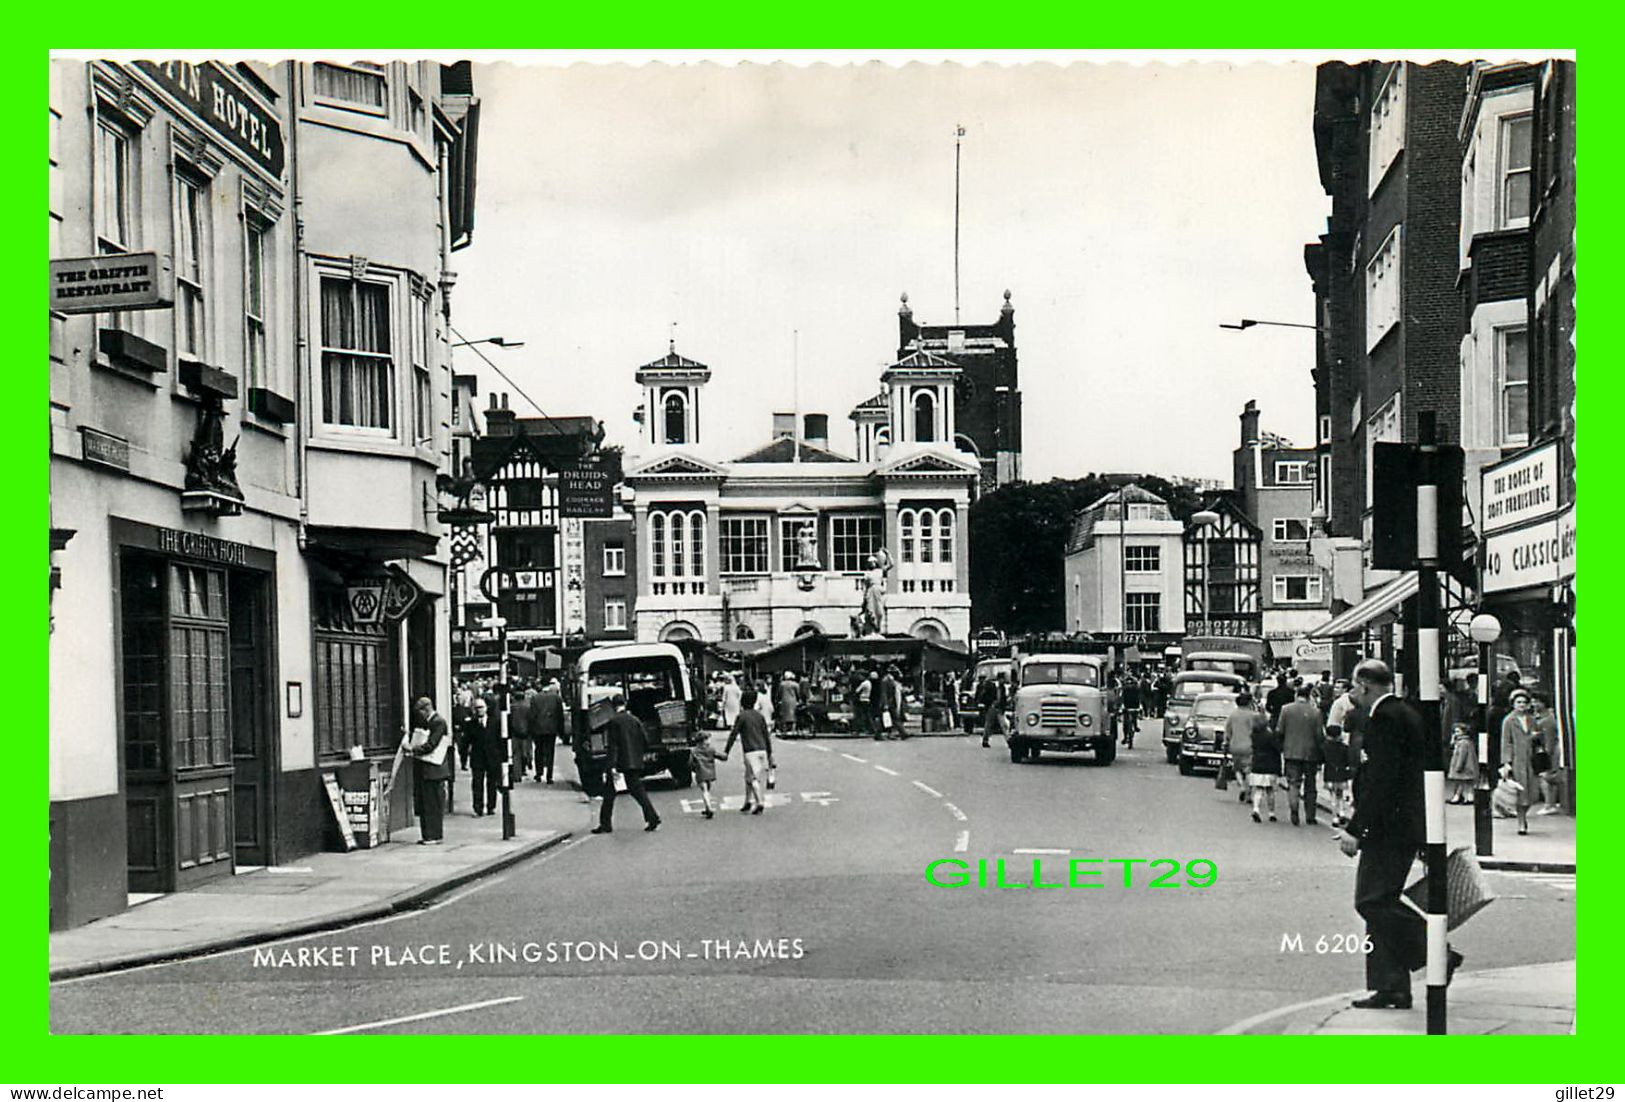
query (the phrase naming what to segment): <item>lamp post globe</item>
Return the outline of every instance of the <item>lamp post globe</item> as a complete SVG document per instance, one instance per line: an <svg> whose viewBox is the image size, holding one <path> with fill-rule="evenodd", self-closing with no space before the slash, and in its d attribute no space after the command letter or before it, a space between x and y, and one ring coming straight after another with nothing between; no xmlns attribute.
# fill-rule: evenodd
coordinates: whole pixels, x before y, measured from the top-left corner
<svg viewBox="0 0 1625 1102"><path fill-rule="evenodd" d="M1471 619L1468 630L1471 638L1474 642L1481 644L1492 644L1497 641L1501 633L1501 624L1497 617L1488 613L1479 613Z"/></svg>
<svg viewBox="0 0 1625 1102"><path fill-rule="evenodd" d="M1193 525L1203 527L1217 523L1220 519L1218 513L1208 510L1201 510L1192 514L1190 518Z"/></svg>

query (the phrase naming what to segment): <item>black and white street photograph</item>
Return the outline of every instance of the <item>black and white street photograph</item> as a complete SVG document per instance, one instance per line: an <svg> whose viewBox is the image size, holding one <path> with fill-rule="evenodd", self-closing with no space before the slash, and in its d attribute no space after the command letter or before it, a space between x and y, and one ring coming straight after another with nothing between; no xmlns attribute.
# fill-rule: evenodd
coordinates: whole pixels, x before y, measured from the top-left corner
<svg viewBox="0 0 1625 1102"><path fill-rule="evenodd" d="M269 53L54 52L50 63L49 1028L54 1035L1538 1035L1576 1032L1576 71L1574 53L947 56L304 51Z"/></svg>

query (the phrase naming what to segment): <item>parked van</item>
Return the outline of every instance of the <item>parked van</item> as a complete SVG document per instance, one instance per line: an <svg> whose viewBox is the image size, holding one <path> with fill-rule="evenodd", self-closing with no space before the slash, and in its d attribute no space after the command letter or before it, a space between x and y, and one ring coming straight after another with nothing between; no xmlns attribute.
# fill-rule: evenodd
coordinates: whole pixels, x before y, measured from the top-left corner
<svg viewBox="0 0 1625 1102"><path fill-rule="evenodd" d="M682 650L670 643L621 643L590 648L578 659L572 703L574 730L600 730L608 717L607 701L618 691L624 696L629 711L641 720L648 734L645 774L667 771L678 787L687 787L693 778L689 746L698 711Z"/></svg>
<svg viewBox="0 0 1625 1102"><path fill-rule="evenodd" d="M1012 762L1037 760L1042 750L1069 752L1092 751L1096 762L1105 766L1115 759L1116 747L1109 720L1106 693L1108 658L1102 655L1044 654L1024 655L1017 664L1011 729L1008 739Z"/></svg>

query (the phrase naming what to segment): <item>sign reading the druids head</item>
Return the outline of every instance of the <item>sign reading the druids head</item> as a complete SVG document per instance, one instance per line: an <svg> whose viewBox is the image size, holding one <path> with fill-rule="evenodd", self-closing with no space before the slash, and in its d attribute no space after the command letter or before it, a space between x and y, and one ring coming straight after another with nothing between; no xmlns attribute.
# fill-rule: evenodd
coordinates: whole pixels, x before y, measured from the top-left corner
<svg viewBox="0 0 1625 1102"><path fill-rule="evenodd" d="M280 124L276 118L253 100L217 63L135 61L135 67L162 87L188 104L194 113L252 161L280 180L284 170L285 150Z"/></svg>

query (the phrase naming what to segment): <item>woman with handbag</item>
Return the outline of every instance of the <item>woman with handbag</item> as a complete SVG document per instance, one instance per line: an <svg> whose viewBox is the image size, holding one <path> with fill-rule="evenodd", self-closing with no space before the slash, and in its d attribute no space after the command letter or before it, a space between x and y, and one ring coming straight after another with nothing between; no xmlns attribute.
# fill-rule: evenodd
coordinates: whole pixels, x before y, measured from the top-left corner
<svg viewBox="0 0 1625 1102"><path fill-rule="evenodd" d="M1513 779L1521 789L1517 795L1516 810L1520 835L1528 835L1528 811L1538 790L1539 776L1537 753L1545 755L1544 747L1540 746L1530 714L1530 695L1526 690L1517 689L1511 698L1513 710L1503 722L1501 732L1502 775Z"/></svg>

